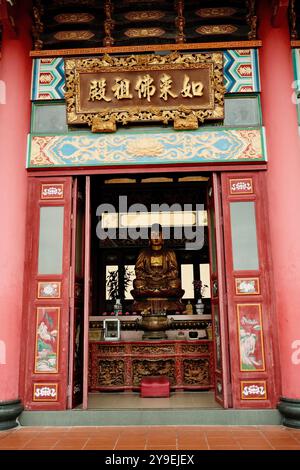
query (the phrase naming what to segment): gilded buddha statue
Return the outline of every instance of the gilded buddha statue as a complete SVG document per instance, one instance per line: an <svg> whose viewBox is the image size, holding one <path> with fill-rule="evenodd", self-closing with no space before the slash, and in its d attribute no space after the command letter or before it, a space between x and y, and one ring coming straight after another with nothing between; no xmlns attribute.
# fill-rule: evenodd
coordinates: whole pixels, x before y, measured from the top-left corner
<svg viewBox="0 0 300 470"><path fill-rule="evenodd" d="M149 239L149 247L141 251L138 257L135 267L136 278L133 282L134 289L131 292L134 299L133 310L139 313L149 311L153 314L161 312L173 313L184 311L184 305L180 302L184 292L181 288L181 282L178 276L178 266L175 252L171 249L165 248L161 226L158 225L151 228Z"/></svg>

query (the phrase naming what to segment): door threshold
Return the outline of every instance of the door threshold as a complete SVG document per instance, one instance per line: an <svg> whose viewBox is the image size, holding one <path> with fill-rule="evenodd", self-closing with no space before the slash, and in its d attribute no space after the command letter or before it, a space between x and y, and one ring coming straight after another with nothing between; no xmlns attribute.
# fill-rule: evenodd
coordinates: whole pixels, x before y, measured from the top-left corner
<svg viewBox="0 0 300 470"><path fill-rule="evenodd" d="M236 426L247 425L281 425L281 415L277 409L259 410L226 410L221 408L219 409L144 409L138 410L134 409L96 410L83 410L77 409L66 411L26 411L21 414L20 421L21 426L143 426L147 425L152 426L159 425L194 426L225 425Z"/></svg>

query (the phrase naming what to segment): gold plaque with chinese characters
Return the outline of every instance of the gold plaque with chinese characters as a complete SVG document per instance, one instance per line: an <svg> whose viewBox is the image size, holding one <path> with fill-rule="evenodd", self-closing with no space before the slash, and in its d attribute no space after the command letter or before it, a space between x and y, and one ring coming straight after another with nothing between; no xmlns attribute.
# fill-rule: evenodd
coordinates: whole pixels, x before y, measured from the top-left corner
<svg viewBox="0 0 300 470"><path fill-rule="evenodd" d="M173 120L175 129L196 129L198 125L206 120L219 120L224 118L224 98L225 88L223 84L223 53L191 54L180 54L176 52L169 55L145 55L122 57L114 57L107 55L95 58L65 59L67 115L69 125L82 125L87 124L91 127L93 132L114 132L118 122L124 125L135 122L161 122L165 124Z"/></svg>

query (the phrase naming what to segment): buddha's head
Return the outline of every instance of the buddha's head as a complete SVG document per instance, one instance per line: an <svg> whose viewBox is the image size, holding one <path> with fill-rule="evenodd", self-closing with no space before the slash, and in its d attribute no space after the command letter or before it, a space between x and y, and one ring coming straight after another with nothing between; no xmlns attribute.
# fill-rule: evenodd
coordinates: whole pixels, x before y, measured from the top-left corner
<svg viewBox="0 0 300 470"><path fill-rule="evenodd" d="M151 227L149 238L149 243L152 249L158 250L162 248L164 242L163 240L163 236L162 229L161 225L155 224Z"/></svg>

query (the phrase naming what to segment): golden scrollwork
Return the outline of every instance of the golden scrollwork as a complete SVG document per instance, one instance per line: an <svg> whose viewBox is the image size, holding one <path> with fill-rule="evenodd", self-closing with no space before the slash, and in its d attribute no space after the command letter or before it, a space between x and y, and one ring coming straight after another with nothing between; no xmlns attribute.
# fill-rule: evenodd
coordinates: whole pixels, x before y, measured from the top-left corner
<svg viewBox="0 0 300 470"><path fill-rule="evenodd" d="M41 1L42 0L36 0L34 5L33 8L33 18L32 33L34 40L34 46L35 50L41 50L43 47L43 42L41 38L41 35L44 31L44 24L42 20L42 19L44 12L44 7Z"/></svg>
<svg viewBox="0 0 300 470"><path fill-rule="evenodd" d="M124 353L125 351L125 346L116 344L117 345L98 345L97 343L96 348L97 352L98 352L101 354L114 354L119 355Z"/></svg>
<svg viewBox="0 0 300 470"><path fill-rule="evenodd" d="M66 41L66 40L70 41L87 40L88 40L94 37L95 35L92 31L84 30L80 30L76 31L60 31L54 34L55 39L62 41Z"/></svg>
<svg viewBox="0 0 300 470"><path fill-rule="evenodd" d="M256 39L257 35L257 25L256 4L256 0L247 0L248 12L246 19L250 29L248 36L249 40L253 40Z"/></svg>
<svg viewBox="0 0 300 470"><path fill-rule="evenodd" d="M130 28L124 32L124 35L130 38L135 38L142 37L140 38L147 37L157 37L161 36L165 34L165 30L161 28Z"/></svg>
<svg viewBox="0 0 300 470"><path fill-rule="evenodd" d="M132 366L133 386L139 386L142 378L146 376L161 375L168 376L170 380L171 385L176 383L175 359L134 359L132 362Z"/></svg>
<svg viewBox="0 0 300 470"><path fill-rule="evenodd" d="M202 18L220 18L233 16L237 11L237 9L236 8L228 7L219 7L215 8L200 8L200 9L196 11L196 15Z"/></svg>
<svg viewBox="0 0 300 470"><path fill-rule="evenodd" d="M174 354L175 352L175 345L173 344L167 344L163 345L153 345L155 346L149 345L144 345L146 346L140 345L133 345L132 348L132 353L137 354L155 354L153 355L162 354Z"/></svg>
<svg viewBox="0 0 300 470"><path fill-rule="evenodd" d="M89 23L89 22L94 20L95 16L89 13L63 13L56 15L54 18L57 23L71 24L78 23Z"/></svg>
<svg viewBox="0 0 300 470"><path fill-rule="evenodd" d="M184 359L183 364L183 383L187 385L194 385L198 384L205 385L209 386L210 382L209 371L209 360L205 358L195 359Z"/></svg>
<svg viewBox="0 0 300 470"><path fill-rule="evenodd" d="M128 124L134 122L160 122L167 124L173 120L176 129L195 129L201 123L208 119L224 119L224 100L225 88L223 84L223 53L215 52L203 54L197 53L182 54L175 52L168 55L160 55L150 54L121 57L111 56L106 54L96 58L90 57L79 59L65 59L67 116L69 124L88 124L94 132L110 132L115 131L117 123ZM132 86L131 91L127 90L126 99L134 92L147 102L139 105L138 98L130 105L122 106L124 100L112 101L97 111L81 109L81 100L82 92L80 78L82 74L103 74L104 78L108 72L117 72L129 76L130 72L139 72L140 82L135 82L137 89ZM185 89L178 88L177 93L169 94L170 88L159 89L154 90L152 82L149 86L149 93L145 95L146 91L145 85L142 81L147 74L151 75L151 71L169 73L181 71L181 82L185 83ZM202 81L185 80L186 71L191 71L205 68L208 77L207 90L209 105L194 105L194 98L200 100L203 92ZM159 105L150 103L154 91L161 94ZM109 94L110 98L118 95L117 89L112 86L113 94ZM169 104L169 99L173 100L173 104ZM182 99L177 104L175 99Z"/></svg>
<svg viewBox="0 0 300 470"><path fill-rule="evenodd" d="M112 0L105 0L104 5L105 18L104 25L104 30L105 36L103 41L103 45L106 47L110 47L114 44L114 40L112 36L112 32L114 28L115 24L115 23L112 17L113 13L114 7Z"/></svg>
<svg viewBox="0 0 300 470"><path fill-rule="evenodd" d="M201 353L209 353L209 345L207 344L191 344L193 345L187 344L183 344L182 348L182 352L185 354L188 353L192 354L197 353L197 354Z"/></svg>
<svg viewBox="0 0 300 470"><path fill-rule="evenodd" d="M164 17L165 16L165 12L164 11L156 10L152 10L147 11L132 11L124 14L125 18L130 21L153 21L158 20Z"/></svg>
<svg viewBox="0 0 300 470"><path fill-rule="evenodd" d="M120 386L124 385L125 381L125 362L122 360L114 360L116 359L110 360L100 359L99 362L97 386Z"/></svg>
<svg viewBox="0 0 300 470"><path fill-rule="evenodd" d="M231 34L237 31L238 28L236 26L229 24L223 24L219 25L215 24L216 25L204 25L197 28L196 31L198 34L205 35L216 35Z"/></svg>
<svg viewBox="0 0 300 470"><path fill-rule="evenodd" d="M291 40L296 40L298 39L297 26L297 22L296 7L295 2L296 4L296 0L291 0L290 5L289 11L290 27Z"/></svg>
<svg viewBox="0 0 300 470"><path fill-rule="evenodd" d="M116 130L116 123L114 119L104 120L99 116L95 116L92 120L92 132L96 133L111 132L115 132Z"/></svg>

